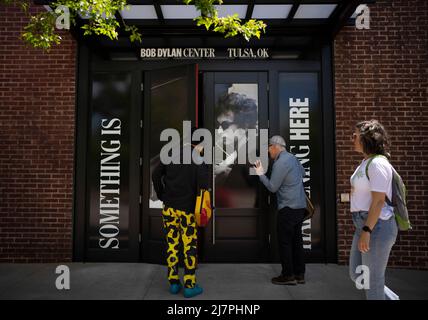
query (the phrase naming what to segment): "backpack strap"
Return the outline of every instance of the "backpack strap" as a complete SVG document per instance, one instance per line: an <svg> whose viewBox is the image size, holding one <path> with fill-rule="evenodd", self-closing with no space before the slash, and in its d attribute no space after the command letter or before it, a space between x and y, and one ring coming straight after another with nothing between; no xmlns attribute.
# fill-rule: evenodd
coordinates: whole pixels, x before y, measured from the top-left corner
<svg viewBox="0 0 428 320"><path fill-rule="evenodd" d="M383 155L375 155L371 157L370 157L366 166L365 171L366 176L369 181L370 181L369 175L368 172L369 166L374 159L378 157L381 157L385 159L389 162L388 158ZM385 195L385 199L386 203L390 206L393 206L392 201L389 200L387 196L388 195ZM394 176L394 171L393 174Z"/></svg>
<svg viewBox="0 0 428 320"><path fill-rule="evenodd" d="M374 155L370 157L366 166L365 171L366 176L368 180L370 180L368 172L369 167L371 163L375 158L380 157L385 158L383 159L389 160L383 155Z"/></svg>

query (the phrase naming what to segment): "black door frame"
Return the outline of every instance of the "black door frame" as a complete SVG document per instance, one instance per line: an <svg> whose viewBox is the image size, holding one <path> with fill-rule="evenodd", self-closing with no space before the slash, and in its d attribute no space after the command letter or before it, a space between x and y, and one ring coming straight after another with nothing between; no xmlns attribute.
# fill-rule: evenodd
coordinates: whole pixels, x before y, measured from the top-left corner
<svg viewBox="0 0 428 320"><path fill-rule="evenodd" d="M257 190L260 199L258 208L219 208L218 205L208 226L202 230L203 237L201 246L205 251L202 257L203 261L220 262L231 262L231 257L235 257L240 262L265 262L270 261L268 235L272 232L268 228L269 214L265 211L269 211L267 191L259 182ZM215 104L214 89L216 83L226 83L230 82L243 83L258 83L258 89L259 105L258 120L259 128L267 129L269 116L268 108L269 104L267 91L268 85L267 72L261 71L255 72L251 70L237 72L233 71L222 72L216 71L203 71L205 72L202 78L207 82L203 83L204 107L204 127L212 132L215 128L213 126ZM210 245L213 240L213 225L216 224L215 229L223 227L217 221L230 217L257 218L257 237L249 239L232 239L230 238L216 239L216 246ZM264 109L260 113L260 108ZM212 171L212 165L210 167Z"/></svg>
<svg viewBox="0 0 428 320"><path fill-rule="evenodd" d="M319 84L323 113L323 150L324 174L323 183L324 201L320 204L324 211L323 230L326 236L323 257L318 257L308 260L312 262L324 262L333 263L337 262L337 237L335 168L335 128L333 62L332 43L328 42L319 48L313 48L319 52L319 60L225 60L127 61L102 61L94 59L92 53L85 44L78 43L78 57L76 91L75 156L73 210L73 261L88 261L85 255L86 209L86 169L86 154L89 129L90 77L92 72L99 71L120 71L125 70L132 71L134 79L133 87L141 93L138 82L142 83L142 73L147 70L176 65L198 63L200 72L209 71L223 72L232 71L261 71L268 72L269 90L269 113L270 117L269 134L275 134L279 132L278 101L278 72L317 72L321 80ZM142 119L141 109L142 101L142 95L137 94L132 107L139 111L134 114ZM142 257L125 257L124 261L140 261ZM139 226L141 220L138 216Z"/></svg>
<svg viewBox="0 0 428 320"><path fill-rule="evenodd" d="M132 92L130 113L130 117L138 119L141 118L140 109L133 106L141 105L141 96L139 92L142 74L131 68L124 68L117 66L111 68L101 69L96 68L92 62L91 53L87 46L79 43L78 48L77 80L76 87L75 144L75 159L73 193L73 261L111 261L112 257L106 256L102 249L98 250L92 250L91 257L87 257L87 243L86 234L89 215L87 211L89 207L87 172L87 157L89 145L88 141L90 132L91 120L89 113L91 109L91 79L94 72L112 71L117 72L132 72L132 77L131 88ZM138 182L134 180L130 179L129 211L129 238L131 243L128 250L123 250L114 254L114 261L125 262L133 262L139 260L139 247L138 243L139 227L139 219L137 210L138 206L139 190ZM139 123L132 123L129 129L131 138L133 137L135 145L133 146L134 152L130 154L131 162L136 164L129 167L129 171L130 177L138 175L140 169L138 165L138 160L140 152L140 140L141 134L139 128Z"/></svg>

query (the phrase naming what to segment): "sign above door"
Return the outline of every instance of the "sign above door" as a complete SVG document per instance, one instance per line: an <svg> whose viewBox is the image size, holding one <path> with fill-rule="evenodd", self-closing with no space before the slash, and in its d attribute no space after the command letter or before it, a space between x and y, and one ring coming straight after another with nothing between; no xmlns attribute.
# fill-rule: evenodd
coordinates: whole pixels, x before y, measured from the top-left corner
<svg viewBox="0 0 428 320"><path fill-rule="evenodd" d="M268 48L228 48L224 49L208 48L141 48L140 53L140 58L143 59L204 59L208 58L213 59L217 58L232 59L266 59L270 57Z"/></svg>

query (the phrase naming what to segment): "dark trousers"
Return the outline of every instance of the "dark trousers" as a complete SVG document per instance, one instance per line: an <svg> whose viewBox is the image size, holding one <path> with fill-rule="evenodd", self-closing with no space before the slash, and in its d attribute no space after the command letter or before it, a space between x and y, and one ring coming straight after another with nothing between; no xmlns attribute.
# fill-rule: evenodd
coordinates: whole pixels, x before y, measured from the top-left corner
<svg viewBox="0 0 428 320"><path fill-rule="evenodd" d="M277 218L277 228L279 251L282 267L282 276L304 275L305 271L305 266L303 254L303 248L302 227L305 209L293 209L286 207L279 210Z"/></svg>

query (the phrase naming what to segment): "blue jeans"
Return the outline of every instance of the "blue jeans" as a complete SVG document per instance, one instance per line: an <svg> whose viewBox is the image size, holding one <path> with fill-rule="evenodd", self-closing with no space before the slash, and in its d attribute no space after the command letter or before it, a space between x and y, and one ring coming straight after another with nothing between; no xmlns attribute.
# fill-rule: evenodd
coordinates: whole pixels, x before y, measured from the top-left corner
<svg viewBox="0 0 428 320"><path fill-rule="evenodd" d="M383 300L388 299L384 292L385 280L385 273L391 249L397 238L398 228L394 216L387 220L378 219L378 221L373 229L370 239L369 250L367 253L361 253L358 249L358 242L363 228L368 216L368 212L361 211L352 213L354 225L356 229L353 239L350 255L349 270L351 279L355 282L362 273L356 273L357 267L362 265L368 267L369 272L369 289L365 290L367 300Z"/></svg>

